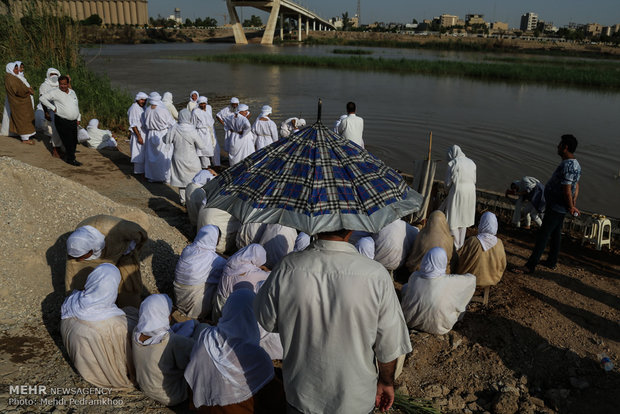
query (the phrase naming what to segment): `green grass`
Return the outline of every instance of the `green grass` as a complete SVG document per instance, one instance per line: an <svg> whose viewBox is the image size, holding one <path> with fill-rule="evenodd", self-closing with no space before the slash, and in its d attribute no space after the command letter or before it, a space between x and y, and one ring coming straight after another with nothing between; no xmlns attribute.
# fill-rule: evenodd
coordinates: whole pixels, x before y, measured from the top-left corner
<svg viewBox="0 0 620 414"><path fill-rule="evenodd" d="M572 61L565 63L558 61L550 64L543 60L533 61L518 59L507 62L484 62L438 61L399 59L389 59L353 56L347 57L319 57L261 54L213 54L215 55L197 56L189 58L198 61L209 61L236 64L258 64L325 68L368 71L380 71L410 74L463 77L481 80L516 82L533 82L551 85L590 88L620 89L620 63L616 64L608 61L599 62L591 61L586 62Z"/></svg>
<svg viewBox="0 0 620 414"><path fill-rule="evenodd" d="M427 401L413 398L397 393L395 395L395 400L393 406L397 408L407 414L440 414L440 411L435 408Z"/></svg>
<svg viewBox="0 0 620 414"><path fill-rule="evenodd" d="M335 49L331 52L335 54L356 55L371 55L373 52L369 50L359 49Z"/></svg>

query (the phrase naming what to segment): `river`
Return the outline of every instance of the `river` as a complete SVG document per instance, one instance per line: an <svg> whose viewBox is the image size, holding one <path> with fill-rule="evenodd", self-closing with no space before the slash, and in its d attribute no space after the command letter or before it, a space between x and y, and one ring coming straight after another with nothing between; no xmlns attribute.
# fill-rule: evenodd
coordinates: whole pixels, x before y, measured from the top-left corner
<svg viewBox="0 0 620 414"><path fill-rule="evenodd" d="M250 106L252 123L264 103L274 108L273 120L278 124L288 117L300 115L309 122L315 122L318 97L323 100L323 123L330 128L344 111L347 100L356 102L359 116L365 119L364 139L368 150L392 166L406 172L412 172L413 160L427 157L429 132L433 133L432 156L443 161L448 147L456 143L477 165L478 187L503 192L513 180L525 175L535 176L544 183L561 160L555 150L562 134L571 133L579 139L576 155L583 169L577 206L588 211L620 217L620 145L619 93L529 84L489 82L460 78L281 66L213 63L177 59L185 55L220 53L277 53L331 56L334 46L262 47L258 45L238 46L227 44L173 44L148 45L112 45L81 50L90 68L108 76L113 84L134 93L138 91L171 91L176 101L186 101L191 90L197 90L214 102L235 95ZM415 59L482 60L486 55L477 53L418 50L363 48L373 51L372 57ZM442 162L438 169L438 178L443 179L446 163ZM219 129L220 142L224 133Z"/></svg>

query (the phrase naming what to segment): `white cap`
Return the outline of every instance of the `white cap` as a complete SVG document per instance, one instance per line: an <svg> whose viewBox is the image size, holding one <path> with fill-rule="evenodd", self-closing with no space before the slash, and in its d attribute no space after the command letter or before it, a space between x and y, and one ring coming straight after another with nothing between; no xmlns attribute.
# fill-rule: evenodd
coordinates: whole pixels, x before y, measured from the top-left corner
<svg viewBox="0 0 620 414"><path fill-rule="evenodd" d="M233 97L232 99L231 97L230 103L233 104L239 104L239 99L235 97Z"/></svg>
<svg viewBox="0 0 620 414"><path fill-rule="evenodd" d="M238 109L238 112L247 111L249 111L249 109L248 105L244 104L240 104L237 109Z"/></svg>
<svg viewBox="0 0 620 414"><path fill-rule="evenodd" d="M157 92L151 92L148 96L149 100L156 101L154 100L160 101L161 99L161 95Z"/></svg>
<svg viewBox="0 0 620 414"><path fill-rule="evenodd" d="M148 95L146 93L142 92L138 92L136 95L135 100L136 101L144 99L148 99Z"/></svg>
<svg viewBox="0 0 620 414"><path fill-rule="evenodd" d="M198 100L197 101L198 104L205 103L205 105L208 101L208 98L204 96L199 96Z"/></svg>

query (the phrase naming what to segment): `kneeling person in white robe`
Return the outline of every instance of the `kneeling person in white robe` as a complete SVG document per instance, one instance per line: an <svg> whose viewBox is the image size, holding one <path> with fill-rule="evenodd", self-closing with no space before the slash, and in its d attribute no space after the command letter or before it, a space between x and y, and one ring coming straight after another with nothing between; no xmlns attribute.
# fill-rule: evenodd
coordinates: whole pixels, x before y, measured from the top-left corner
<svg viewBox="0 0 620 414"><path fill-rule="evenodd" d="M197 221L198 215L202 205L206 203L206 194L203 188L206 183L218 175L213 169L207 169L206 170L202 170L195 175L192 180L187 186L185 190L186 204L186 208L189 220L193 227L195 226Z"/></svg>
<svg viewBox="0 0 620 414"><path fill-rule="evenodd" d="M188 386L184 378L184 371L188 364L194 343L193 339L174 333L170 328L170 315L172 308L172 301L166 294L153 294L146 298L140 306L138 326L134 329L132 338L133 360L135 365L137 382L143 392L149 397L167 406L177 405L188 398Z"/></svg>
<svg viewBox="0 0 620 414"><path fill-rule="evenodd" d="M430 333L442 335L450 331L456 322L461 319L474 293L476 285L476 278L473 274L458 275L446 274L445 270L448 264L448 260L445 250L439 246L428 251L423 258L420 269L411 275L407 284L403 285L401 293L402 299L401 304L407 327Z"/></svg>
<svg viewBox="0 0 620 414"><path fill-rule="evenodd" d="M386 269L392 271L404 265L408 255L412 248L419 230L415 227L407 223L403 219L398 219L382 229L378 233L371 235L375 242L375 260L383 264Z"/></svg>
<svg viewBox="0 0 620 414"><path fill-rule="evenodd" d="M175 269L175 279L173 284L178 309L191 318L205 319L211 315L214 296L219 284L222 272L226 263L226 259L218 255L215 251L219 236L219 229L213 225L207 225L200 229L193 243L184 248Z"/></svg>
<svg viewBox="0 0 620 414"><path fill-rule="evenodd" d="M231 254L235 252L236 248L236 235L241 225L239 221L228 212L215 208L208 208L203 205L200 209L197 219L197 230L211 223L220 229L220 239L216 248L216 252L219 254Z"/></svg>
<svg viewBox="0 0 620 414"><path fill-rule="evenodd" d="M114 139L110 130L105 130L99 129L99 121L96 119L91 119L88 124L86 131L89 137L88 141L88 145L99 150L106 148L117 148L117 143L115 139Z"/></svg>
<svg viewBox="0 0 620 414"><path fill-rule="evenodd" d="M84 379L98 387L118 389L132 389L135 376L132 357L130 336L137 321L137 309L128 306L122 310L115 305L118 289L121 278L119 270L113 264L101 264L88 276L84 291L74 291L64 302L61 309L61 318L60 329L63 342L68 354L77 370Z"/></svg>

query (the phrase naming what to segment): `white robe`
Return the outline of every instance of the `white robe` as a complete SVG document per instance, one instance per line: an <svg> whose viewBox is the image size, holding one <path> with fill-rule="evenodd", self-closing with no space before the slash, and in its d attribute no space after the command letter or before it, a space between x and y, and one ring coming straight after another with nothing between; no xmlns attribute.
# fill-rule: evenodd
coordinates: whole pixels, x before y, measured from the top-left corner
<svg viewBox="0 0 620 414"><path fill-rule="evenodd" d="M206 199L206 194L203 188L197 185L192 182L186 186L186 207L189 220L193 227L196 225L198 214L203 203Z"/></svg>
<svg viewBox="0 0 620 414"><path fill-rule="evenodd" d="M164 142L173 148L171 161L170 184L177 187L184 188L190 183L194 177L201 169L201 164L197 153L205 149L204 143L193 124L189 123L179 123L171 128L167 135L164 138Z"/></svg>
<svg viewBox="0 0 620 414"><path fill-rule="evenodd" d="M229 105L225 107L216 114L216 117L223 122L224 131L225 131L224 143L224 148L227 152L229 151L230 135L230 124L227 120L236 113L234 111Z"/></svg>
<svg viewBox="0 0 620 414"><path fill-rule="evenodd" d="M168 110L164 107L160 105L153 109L149 107L145 113L145 126L148 131L147 138L145 144L145 175L147 179L156 182L169 182L170 176L171 157L173 148L165 144L163 139L168 132L169 128L174 124L174 120Z"/></svg>
<svg viewBox="0 0 620 414"><path fill-rule="evenodd" d="M229 154L229 162L231 167L244 160L244 159L255 151L254 138L251 129L251 125L249 121L244 115L237 114L229 119L231 128Z"/></svg>
<svg viewBox="0 0 620 414"><path fill-rule="evenodd" d="M262 149L264 147L269 145L278 140L278 133L276 124L270 119L266 116L267 120L262 120L259 118L257 118L252 128L255 140L255 146L256 150Z"/></svg>
<svg viewBox="0 0 620 414"><path fill-rule="evenodd" d="M99 150L106 148L116 148L117 144L116 140L112 137L112 132L108 130L103 130L98 128L88 127L86 130L88 134L89 138L88 142L90 146L95 148Z"/></svg>
<svg viewBox="0 0 620 414"><path fill-rule="evenodd" d="M408 255L412 248L419 230L399 218L372 236L375 243L375 254L374 259L382 264L389 270L394 270L404 265Z"/></svg>
<svg viewBox="0 0 620 414"><path fill-rule="evenodd" d="M363 118L359 117L352 113L342 120L338 126L338 132L341 136L350 140L358 145L363 148L364 148L363 134L364 124Z"/></svg>
<svg viewBox="0 0 620 414"><path fill-rule="evenodd" d="M465 228L474 225L475 221L476 193L476 165L472 160L466 157L456 144L450 152L454 152L454 156L449 156L449 161L445 179L445 183L449 190L448 196L441 206L445 212L448 223L449 229Z"/></svg>
<svg viewBox="0 0 620 414"><path fill-rule="evenodd" d="M217 253L222 254L234 252L236 248L235 241L237 232L241 225L239 221L227 212L216 208L206 208L203 205L198 214L197 223L197 230L200 230L204 226L210 224L216 225L220 230L221 234L219 242L216 248Z"/></svg>
<svg viewBox="0 0 620 414"><path fill-rule="evenodd" d="M58 148L63 146L55 126L54 119L55 112L49 111L48 113L50 120L45 119L45 115L42 103L37 104L37 111L35 111L35 122L37 122L37 116L40 124L38 130L42 130L45 134L51 137L51 142L52 146ZM54 84L50 79L46 79L40 86L39 91L39 98L53 89L59 88L57 82Z"/></svg>
<svg viewBox="0 0 620 414"><path fill-rule="evenodd" d="M135 164L134 169L136 173L144 173L144 160L145 156L143 150L143 145L138 142L136 134L133 131L133 127L136 127L142 136L143 141L145 141L147 136L147 131L144 125L145 119L145 108L140 106L136 101L130 107L127 114L131 133L130 139L131 155L131 162Z"/></svg>
<svg viewBox="0 0 620 414"><path fill-rule="evenodd" d="M205 111L197 107L192 111L192 116L191 120L198 132L203 144L203 148L197 152L199 156L213 157L215 149L216 143L214 128L214 121L212 115L212 109L210 105L207 105Z"/></svg>
<svg viewBox="0 0 620 414"><path fill-rule="evenodd" d="M263 246L267 253L266 266L271 269L285 256L293 251L298 232L293 228L277 224L267 224L258 242Z"/></svg>

